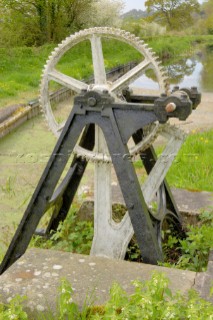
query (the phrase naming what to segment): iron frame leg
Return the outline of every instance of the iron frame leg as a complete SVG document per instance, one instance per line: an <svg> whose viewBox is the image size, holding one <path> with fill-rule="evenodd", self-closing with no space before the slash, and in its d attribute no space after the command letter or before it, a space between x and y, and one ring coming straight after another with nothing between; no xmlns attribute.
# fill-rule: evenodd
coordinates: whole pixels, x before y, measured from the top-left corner
<svg viewBox="0 0 213 320"><path fill-rule="evenodd" d="M84 124L80 125L76 118L78 117L73 109L68 119L61 135L56 145L39 182L28 206L20 223L2 262L0 266L0 275L27 251L26 250L40 220L45 212L52 195L57 184L73 149L83 128Z"/></svg>
<svg viewBox="0 0 213 320"><path fill-rule="evenodd" d="M66 218L80 183L87 166L88 162L86 159L78 158L75 156L72 162L71 167L75 168L66 188L63 193L62 198L62 204L55 214L53 214L48 225L46 230L45 235L51 234L51 231L55 232L57 230L59 223L64 221ZM93 150L95 142L95 128L93 124L89 124L85 129L79 144L80 146L89 150Z"/></svg>
<svg viewBox="0 0 213 320"><path fill-rule="evenodd" d="M158 243L157 239L147 207L141 189L133 164L130 160L128 147L123 141L117 125L116 120L112 111L107 125L102 126L104 133L118 180L120 184L121 189L136 237L139 246L142 254L143 262L153 264L157 264L157 262L162 260L162 253Z"/></svg>

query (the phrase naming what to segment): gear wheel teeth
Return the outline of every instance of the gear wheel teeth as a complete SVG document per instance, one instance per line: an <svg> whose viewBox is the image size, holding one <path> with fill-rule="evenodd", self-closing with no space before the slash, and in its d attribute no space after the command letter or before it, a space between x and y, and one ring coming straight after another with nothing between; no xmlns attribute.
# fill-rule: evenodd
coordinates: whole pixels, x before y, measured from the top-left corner
<svg viewBox="0 0 213 320"><path fill-rule="evenodd" d="M157 60L159 57L153 50L152 56L153 54L153 57Z"/></svg>
<svg viewBox="0 0 213 320"><path fill-rule="evenodd" d="M161 61L159 61L155 58L154 58L156 62L156 63L158 66L161 72L162 68L163 70L164 68Z"/></svg>
<svg viewBox="0 0 213 320"><path fill-rule="evenodd" d="M155 60L158 65L162 65L162 61L160 60L159 56L155 56Z"/></svg>
<svg viewBox="0 0 213 320"><path fill-rule="evenodd" d="M144 41L142 40L141 40L137 43L142 46L144 45Z"/></svg>
<svg viewBox="0 0 213 320"><path fill-rule="evenodd" d="M153 49L148 46L147 49L152 55L154 54L153 50L151 50Z"/></svg>
<svg viewBox="0 0 213 320"><path fill-rule="evenodd" d="M39 103L43 114L46 118L50 128L57 137L59 134L59 128L52 113L51 107L49 102L48 83L48 74L57 64L61 57L70 49L78 43L85 40L90 40L92 35L96 34L101 37L114 39L123 42L125 42L131 45L145 57L151 64L157 76L161 92L164 92L168 90L168 80L165 71L160 62L158 57L146 43L138 37L124 30L108 27L96 27L79 31L74 34L69 36L65 39L52 51L47 60L42 72L42 78L40 86L41 97ZM111 160L104 155L95 155L93 152L92 155L88 154L88 150L83 149L83 154L76 149L73 152L76 156L94 162L110 162ZM143 148L146 148L150 146L161 129L160 125L155 133L156 129L152 128L147 133L144 145L134 149L133 155L139 154ZM137 75L130 78L131 82L140 76ZM122 89L121 85L116 92L119 93Z"/></svg>
<svg viewBox="0 0 213 320"><path fill-rule="evenodd" d="M44 77L49 67L49 65L51 61L48 59L46 62L46 63L43 68L43 69Z"/></svg>

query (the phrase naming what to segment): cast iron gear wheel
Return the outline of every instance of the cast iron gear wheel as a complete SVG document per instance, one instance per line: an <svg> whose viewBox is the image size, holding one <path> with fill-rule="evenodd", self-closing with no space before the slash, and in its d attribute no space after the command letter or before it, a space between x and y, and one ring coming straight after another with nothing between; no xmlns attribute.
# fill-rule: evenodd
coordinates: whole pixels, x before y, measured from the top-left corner
<svg viewBox="0 0 213 320"><path fill-rule="evenodd" d="M141 40L128 32L118 29L103 27L97 27L83 30L68 37L60 44L54 50L49 57L44 68L41 82L40 97L40 104L44 113L49 126L52 132L58 137L64 125L57 123L56 119L53 113L49 97L49 82L53 81L70 89L79 94L83 90L95 90L97 86L103 88L107 89L109 93L118 99L123 89L127 87L134 81L140 77L147 69L151 69L154 71L158 84L160 93L164 93L168 91L168 83L166 74L157 57L147 45ZM101 38L114 39L129 44L137 50L144 58L139 64L118 79L111 83L106 82L106 74L104 64L104 60L101 42ZM68 76L60 72L56 69L56 65L66 52L79 43L88 39L91 43L92 59L94 72L95 84L89 85L70 76ZM150 126L147 131L148 132L143 142L133 147L130 151L131 156L137 155L141 151L149 147L151 143L155 140L159 133L164 127L157 122ZM76 144L74 151L75 154L92 161L110 162L111 160L110 156L89 151Z"/></svg>

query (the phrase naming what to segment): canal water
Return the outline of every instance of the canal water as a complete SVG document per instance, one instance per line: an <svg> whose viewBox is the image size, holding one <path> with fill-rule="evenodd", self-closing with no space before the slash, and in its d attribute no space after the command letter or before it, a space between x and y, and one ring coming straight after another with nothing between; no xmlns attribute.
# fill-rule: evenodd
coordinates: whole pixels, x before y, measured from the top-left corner
<svg viewBox="0 0 213 320"><path fill-rule="evenodd" d="M166 70L168 75L171 88L174 86L186 87L190 87L195 86L202 92L213 92L213 46L209 46L198 50L193 55L186 57L177 57L171 60L166 60L162 62ZM138 79L133 85L134 86L140 87L148 89L152 89L157 90L158 88L157 82L155 80L153 74L149 74L148 72Z"/></svg>

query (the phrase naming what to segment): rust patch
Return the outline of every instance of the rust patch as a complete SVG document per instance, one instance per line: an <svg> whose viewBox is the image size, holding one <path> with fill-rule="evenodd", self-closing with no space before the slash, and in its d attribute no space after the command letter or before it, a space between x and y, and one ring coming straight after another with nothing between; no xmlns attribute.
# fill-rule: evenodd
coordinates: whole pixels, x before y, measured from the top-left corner
<svg viewBox="0 0 213 320"><path fill-rule="evenodd" d="M10 276L14 279L20 278L23 279L31 279L35 278L34 273L33 271L28 272L24 271L22 271L14 273Z"/></svg>

